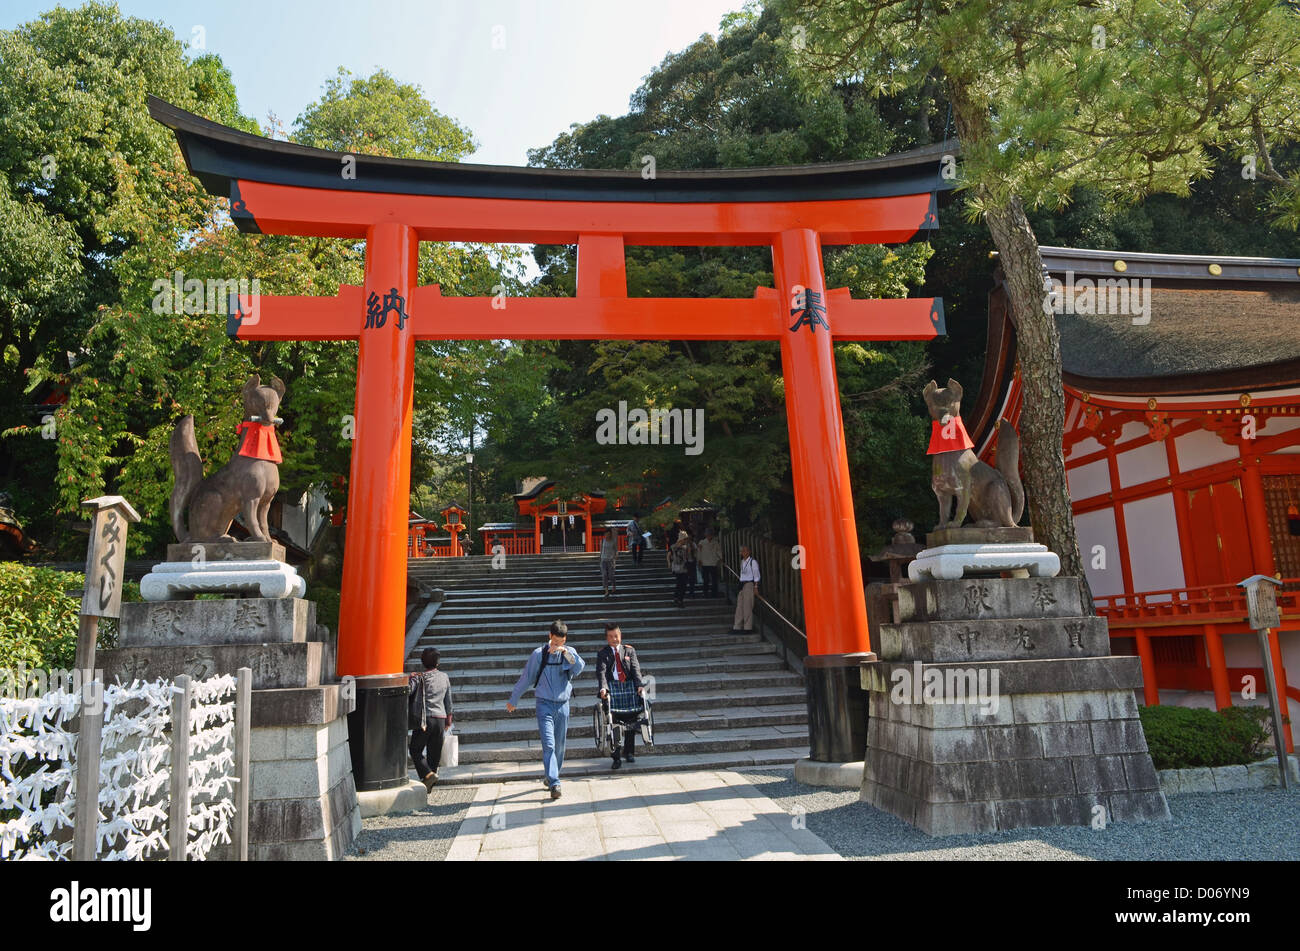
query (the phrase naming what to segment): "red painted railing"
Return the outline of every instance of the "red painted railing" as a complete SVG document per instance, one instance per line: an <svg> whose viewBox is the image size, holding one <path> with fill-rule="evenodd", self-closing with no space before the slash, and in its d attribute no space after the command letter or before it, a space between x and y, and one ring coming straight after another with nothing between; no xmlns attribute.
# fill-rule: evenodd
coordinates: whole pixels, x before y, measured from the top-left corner
<svg viewBox="0 0 1300 951"><path fill-rule="evenodd" d="M1243 632L1249 630L1246 621L1248 615L1244 590L1233 584L1215 585L1099 597L1093 600L1098 614L1107 618L1111 629L1213 624L1238 625ZM1300 579L1283 579L1283 587L1277 591L1278 606L1285 626L1300 625Z"/></svg>
<svg viewBox="0 0 1300 951"><path fill-rule="evenodd" d="M535 553L535 539L530 535L512 536L502 535L495 538L489 537L486 543L486 554L490 555L494 554L493 549L494 545L499 545L503 548L506 555L530 555Z"/></svg>

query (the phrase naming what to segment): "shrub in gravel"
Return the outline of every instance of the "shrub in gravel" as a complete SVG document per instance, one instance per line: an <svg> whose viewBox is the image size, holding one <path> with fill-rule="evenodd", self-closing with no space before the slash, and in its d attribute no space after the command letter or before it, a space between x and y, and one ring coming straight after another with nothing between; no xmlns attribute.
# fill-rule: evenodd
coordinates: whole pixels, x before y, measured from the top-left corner
<svg viewBox="0 0 1300 951"><path fill-rule="evenodd" d="M1248 764L1260 758L1262 745L1269 734L1264 724L1269 713L1265 708L1249 707L1234 707L1216 711L1165 705L1140 707L1139 712L1155 769L1203 767Z"/></svg>
<svg viewBox="0 0 1300 951"><path fill-rule="evenodd" d="M1261 706L1241 707L1225 707L1218 713L1227 721L1229 734L1251 758L1251 762L1265 755L1264 745L1271 739L1271 713L1269 708Z"/></svg>

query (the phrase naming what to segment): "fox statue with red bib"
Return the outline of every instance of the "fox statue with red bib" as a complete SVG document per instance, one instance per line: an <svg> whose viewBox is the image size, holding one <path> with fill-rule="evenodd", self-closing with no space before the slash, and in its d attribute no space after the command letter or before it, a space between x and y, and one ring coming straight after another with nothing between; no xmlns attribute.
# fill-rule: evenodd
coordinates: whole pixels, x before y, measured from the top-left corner
<svg viewBox="0 0 1300 951"><path fill-rule="evenodd" d="M999 422L996 469L981 461L972 450L973 444L960 418L961 385L950 377L947 387L941 388L932 380L924 388L923 395L932 420L932 432L928 452L932 457L932 487L939 501L940 517L936 530L961 527L969 512L976 527L1015 527L1023 513L1024 493L1018 470L1019 443L1015 430L1006 419Z"/></svg>

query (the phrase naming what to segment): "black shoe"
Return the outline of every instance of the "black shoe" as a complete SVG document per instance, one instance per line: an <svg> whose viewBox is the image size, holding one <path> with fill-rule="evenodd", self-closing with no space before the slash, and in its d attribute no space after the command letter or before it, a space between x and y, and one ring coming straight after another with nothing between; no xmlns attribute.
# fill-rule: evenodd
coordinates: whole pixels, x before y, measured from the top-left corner
<svg viewBox="0 0 1300 951"><path fill-rule="evenodd" d="M636 761L635 756L629 754L625 758L627 763L635 763Z"/></svg>
<svg viewBox="0 0 1300 951"><path fill-rule="evenodd" d="M558 800L561 796L561 792L559 784L557 784L550 787L551 800Z"/></svg>
<svg viewBox="0 0 1300 951"><path fill-rule="evenodd" d="M620 769L622 764L619 758L615 757L612 761L612 769L616 770Z"/></svg>
<svg viewBox="0 0 1300 951"><path fill-rule="evenodd" d="M542 783L544 788L551 789L551 783L548 777L542 777Z"/></svg>

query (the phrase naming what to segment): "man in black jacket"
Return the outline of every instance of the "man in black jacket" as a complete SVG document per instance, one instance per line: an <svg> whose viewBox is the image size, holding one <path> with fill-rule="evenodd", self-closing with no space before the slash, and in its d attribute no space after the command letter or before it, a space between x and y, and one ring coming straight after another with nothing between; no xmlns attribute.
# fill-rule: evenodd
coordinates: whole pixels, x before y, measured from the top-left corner
<svg viewBox="0 0 1300 951"><path fill-rule="evenodd" d="M617 623L607 620L605 627L607 646L598 653L596 663L600 696L602 700L609 698L612 684L631 684L639 695L644 695L645 684L635 650L621 641L621 631ZM623 749L614 748L612 752L613 769L620 769L622 756L630 763L635 762L634 749L636 730L625 726ZM613 717L618 723L636 722L636 713L624 714L614 713Z"/></svg>

